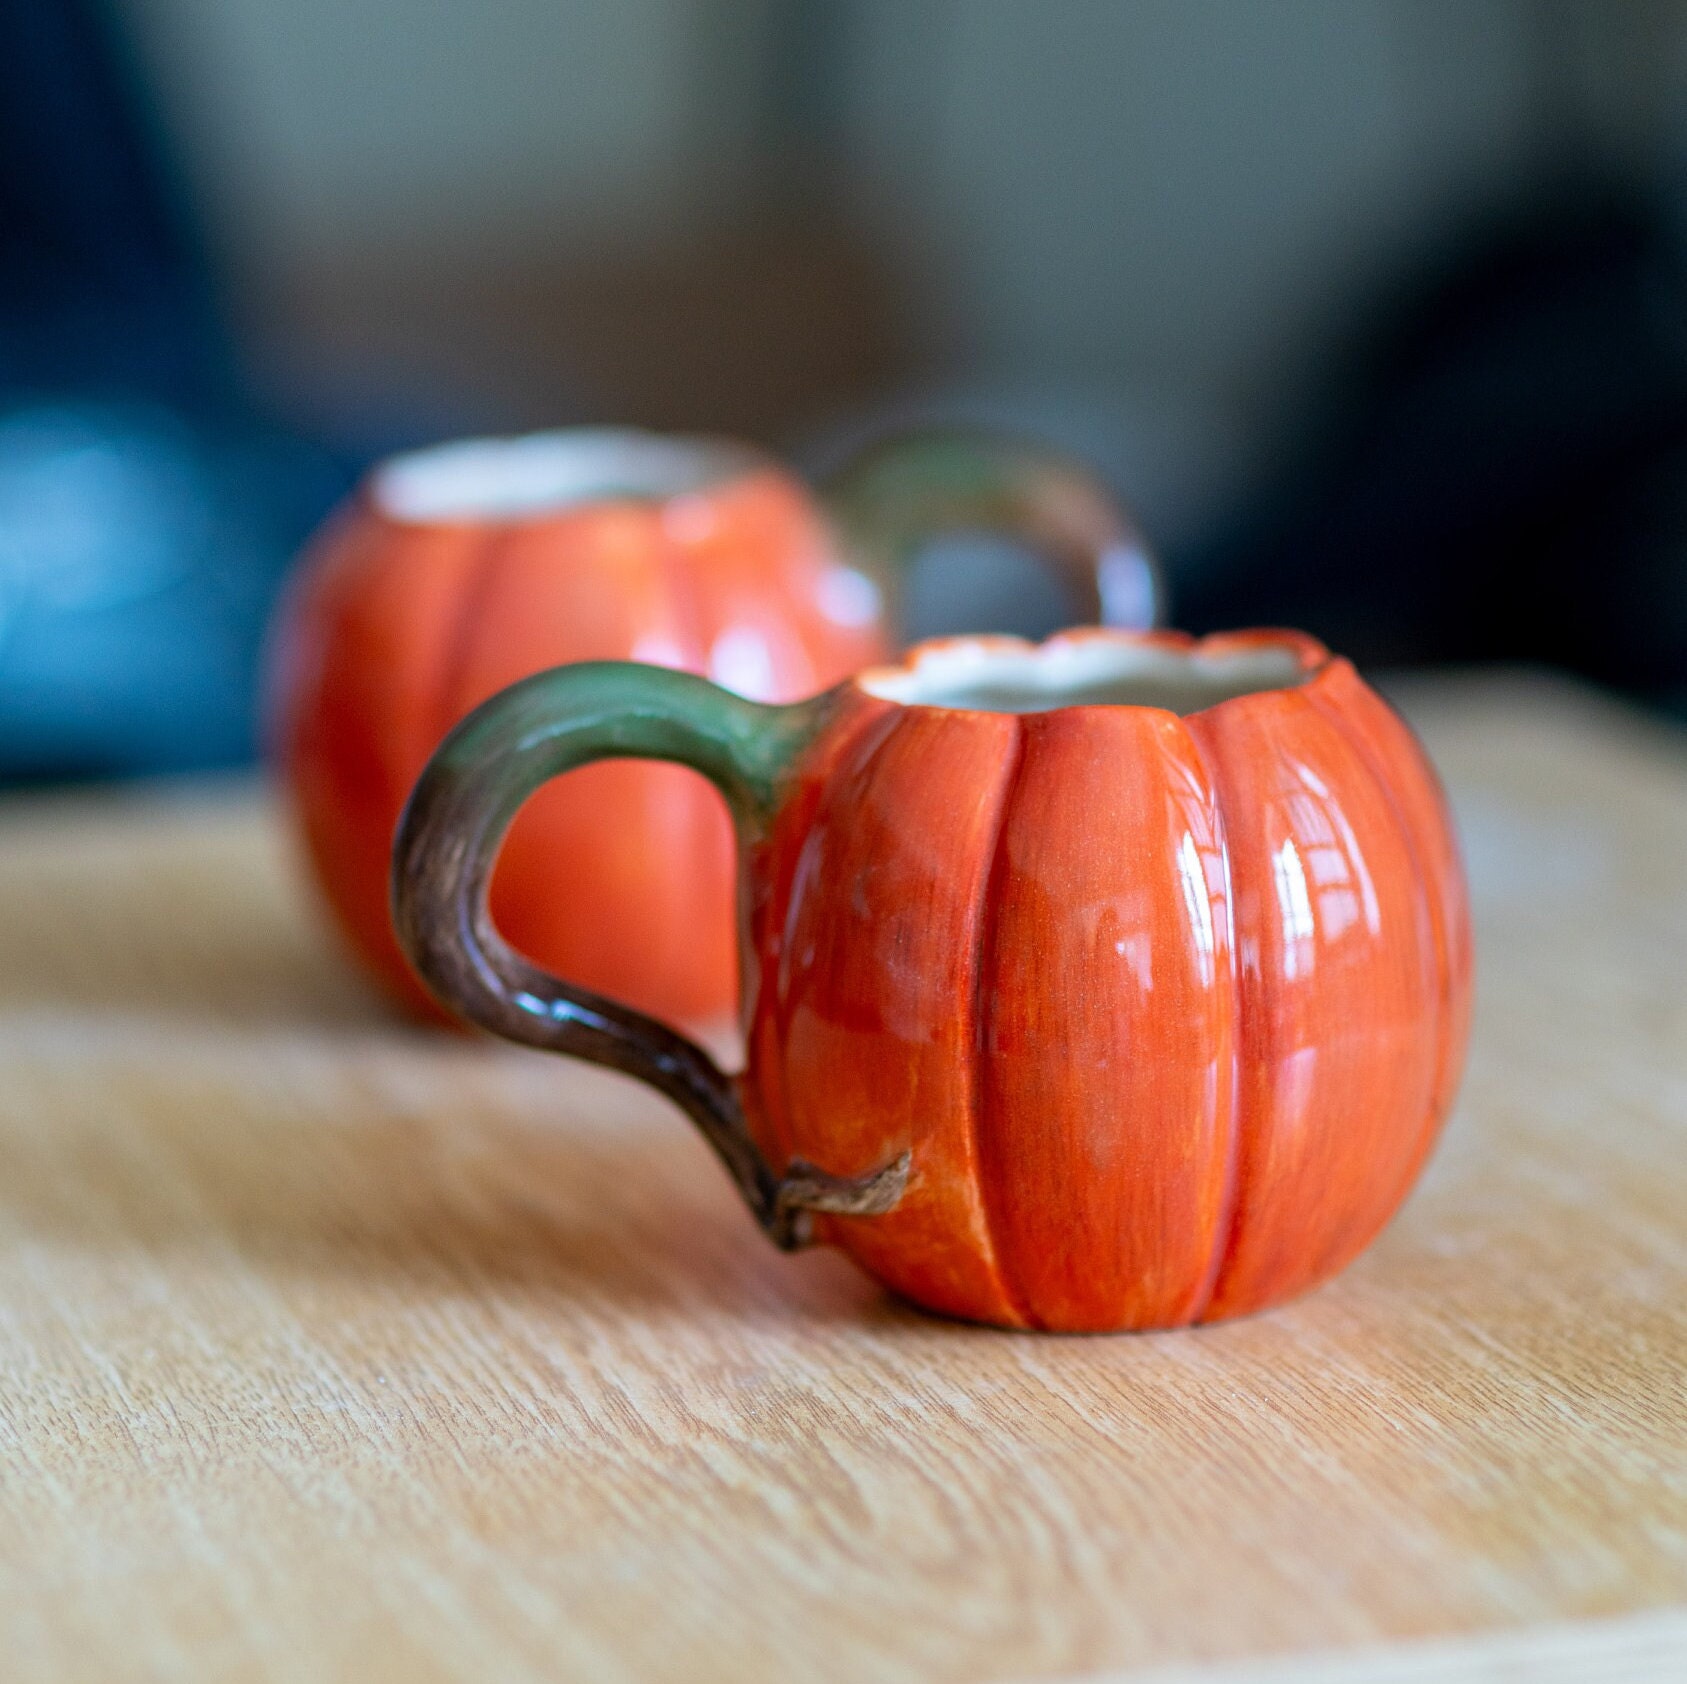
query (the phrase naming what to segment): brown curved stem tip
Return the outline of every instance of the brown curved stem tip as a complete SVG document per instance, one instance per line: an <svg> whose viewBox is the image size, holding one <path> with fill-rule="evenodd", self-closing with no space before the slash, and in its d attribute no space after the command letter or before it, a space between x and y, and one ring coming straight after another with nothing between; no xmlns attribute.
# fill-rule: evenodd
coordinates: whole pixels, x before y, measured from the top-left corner
<svg viewBox="0 0 1687 1684"><path fill-rule="evenodd" d="M441 1001L474 1023L509 1040L603 1064L647 1082L682 1108L712 1145L762 1229L784 1250L808 1243L811 1211L860 1216L884 1214L900 1201L911 1165L908 1153L864 1177L839 1177L797 1160L777 1176L751 1136L733 1079L699 1045L642 1012L550 976L509 947L491 921L486 892L502 839L521 804L548 779L603 757L666 759L694 767L721 788L742 836L756 835L773 811L782 772L824 723L833 701L829 695L787 708L756 705L688 674L628 662L597 662L556 669L511 686L465 719L437 750L412 794L394 841L392 912L399 942L420 977Z"/></svg>

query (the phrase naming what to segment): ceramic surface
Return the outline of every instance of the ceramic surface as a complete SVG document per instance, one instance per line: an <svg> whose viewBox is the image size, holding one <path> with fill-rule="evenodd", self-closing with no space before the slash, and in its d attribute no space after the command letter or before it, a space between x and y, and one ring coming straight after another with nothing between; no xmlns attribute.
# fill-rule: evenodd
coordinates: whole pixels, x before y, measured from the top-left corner
<svg viewBox="0 0 1687 1684"><path fill-rule="evenodd" d="M884 1283L927 1307L1000 1325L1065 1330L1166 1327L1246 1313L1305 1290L1340 1269L1372 1239L1412 1187L1451 1103L1468 1035L1472 953L1461 865L1438 783L1415 738L1347 663L1298 633L1254 632L1204 639L1089 631L1034 647L1007 639L946 640L796 707L758 708L693 679L608 663L543 675L498 698L453 735L419 787L394 857L398 926L422 974L461 1010L501 1034L606 1061L655 1082L700 1122L771 1236L787 1246L813 1236L839 1245ZM610 753L670 756L702 770L728 795L743 846L746 1071L730 1079L673 1031L543 974L507 951L478 899L504 824L527 790L567 766Z"/></svg>
<svg viewBox="0 0 1687 1684"><path fill-rule="evenodd" d="M446 446L387 464L319 538L278 621L272 689L273 734L311 861L334 916L371 973L412 1008L431 1008L391 935L386 890L389 847L404 798L444 733L478 704L519 678L565 662L618 657L701 673L758 701L810 695L887 652L900 566L935 531L975 525L1020 533L1073 579L1082 611L1100 616L1110 599L1150 608L1152 571L1119 511L1084 471L1022 446L961 434L920 434L878 445L815 495L780 467L737 445L608 431L583 431ZM596 766L566 787L541 793L515 823L491 889L499 924L519 949L583 984L667 1016L695 1022L731 1011L735 990L731 827L712 791L692 773L667 765Z"/></svg>
<svg viewBox="0 0 1687 1684"><path fill-rule="evenodd" d="M894 1212L870 1221L827 1218L827 1233L876 1275L920 1303L995 1323L1065 1329L1169 1326L1246 1312L1305 1289L1342 1267L1377 1233L1416 1177L1450 1099L1464 1045L1471 959L1461 876L1433 775L1407 730L1351 669L1307 640L1256 634L1204 643L1208 656L1266 645L1292 649L1306 682L1227 699L1183 717L1162 708L1092 705L1013 713L899 705L856 686L796 770L791 790L752 861L751 935L757 975L746 1091L756 1134L775 1163L795 1154L847 1174L913 1151L909 1191Z"/></svg>

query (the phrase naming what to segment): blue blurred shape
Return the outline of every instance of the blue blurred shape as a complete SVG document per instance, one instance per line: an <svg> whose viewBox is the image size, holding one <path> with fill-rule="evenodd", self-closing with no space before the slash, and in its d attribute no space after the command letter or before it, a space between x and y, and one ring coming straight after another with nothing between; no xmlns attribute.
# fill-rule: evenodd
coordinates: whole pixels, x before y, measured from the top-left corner
<svg viewBox="0 0 1687 1684"><path fill-rule="evenodd" d="M164 408L135 403L47 402L17 406L0 416L0 779L51 778L179 769L240 761L254 751L252 676L267 609L301 528L338 487L339 475L309 449L283 437L218 426L202 429Z"/></svg>
<svg viewBox="0 0 1687 1684"><path fill-rule="evenodd" d="M270 417L248 388L229 344L192 217L176 183L107 0L0 0L0 781L168 771L238 762L254 752L254 670L267 609L292 551L348 483L351 469Z"/></svg>

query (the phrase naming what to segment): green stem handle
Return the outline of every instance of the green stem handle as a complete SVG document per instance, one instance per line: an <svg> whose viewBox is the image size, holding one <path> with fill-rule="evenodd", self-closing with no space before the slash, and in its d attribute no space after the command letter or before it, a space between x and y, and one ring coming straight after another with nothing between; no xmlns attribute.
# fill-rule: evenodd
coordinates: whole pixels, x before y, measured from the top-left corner
<svg viewBox="0 0 1687 1684"><path fill-rule="evenodd" d="M502 840L522 803L547 780L601 758L670 759L705 774L725 796L742 841L763 829L776 805L781 774L827 719L832 695L780 708L753 703L690 674L628 662L591 662L546 671L504 690L463 720L438 748L408 801L395 840L392 881L393 918L400 943L419 975L442 1001L471 1021L507 1039L606 1065L648 1082L687 1112L722 1160L763 1230L784 1249L806 1242L809 1210L876 1215L895 1206L907 1178L907 1156L864 1178L840 1178L796 1160L777 1176L752 1139L734 1082L699 1045L647 1015L547 974L520 956L499 936L488 911L487 888Z"/></svg>
<svg viewBox="0 0 1687 1684"><path fill-rule="evenodd" d="M967 428L923 428L888 436L855 455L818 489L847 554L872 577L888 601L890 623L898 624L901 587L921 547L940 534L970 531L995 533L1025 543L1052 567L1065 586L1077 621L1140 629L1156 624L1163 610L1164 585L1144 540L1101 480L1073 459L1028 442Z"/></svg>

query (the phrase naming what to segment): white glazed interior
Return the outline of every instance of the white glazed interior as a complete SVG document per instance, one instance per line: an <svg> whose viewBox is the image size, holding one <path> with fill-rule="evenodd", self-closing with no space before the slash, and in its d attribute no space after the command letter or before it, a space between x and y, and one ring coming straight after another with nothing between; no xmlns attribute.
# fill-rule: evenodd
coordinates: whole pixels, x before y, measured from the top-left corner
<svg viewBox="0 0 1687 1684"><path fill-rule="evenodd" d="M555 512L580 503L610 498L662 500L695 492L744 471L755 461L751 452L719 440L664 437L630 429L567 429L511 438L465 440L393 457L375 472L370 487L375 504L391 519L417 524L446 521L502 520Z"/></svg>
<svg viewBox="0 0 1687 1684"><path fill-rule="evenodd" d="M908 666L874 669L860 676L861 687L877 697L903 704L1024 714L1077 705L1126 705L1154 707L1185 715L1243 695L1297 685L1310 677L1292 646L1270 645L1215 655L1105 638L1056 640L1039 646L1007 639L956 639L936 642L917 652Z"/></svg>

